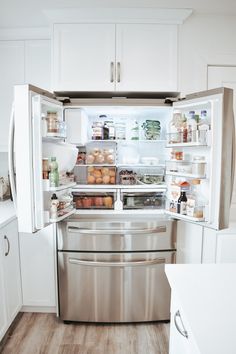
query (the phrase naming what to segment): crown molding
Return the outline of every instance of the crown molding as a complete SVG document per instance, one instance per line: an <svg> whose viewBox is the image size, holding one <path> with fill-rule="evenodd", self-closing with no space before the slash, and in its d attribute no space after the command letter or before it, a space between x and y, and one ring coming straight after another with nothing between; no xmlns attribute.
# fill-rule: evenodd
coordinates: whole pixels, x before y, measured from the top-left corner
<svg viewBox="0 0 236 354"><path fill-rule="evenodd" d="M170 24L183 24L186 19L193 13L192 9L169 9L147 8L65 8L63 9L53 9L43 10L44 13L51 23L55 24L56 23L147 23Z"/></svg>
<svg viewBox="0 0 236 354"><path fill-rule="evenodd" d="M21 40L46 39L50 39L51 37L51 29L49 26L48 28L42 27L35 27L31 28L26 27L28 28L1 28L0 31L0 40Z"/></svg>

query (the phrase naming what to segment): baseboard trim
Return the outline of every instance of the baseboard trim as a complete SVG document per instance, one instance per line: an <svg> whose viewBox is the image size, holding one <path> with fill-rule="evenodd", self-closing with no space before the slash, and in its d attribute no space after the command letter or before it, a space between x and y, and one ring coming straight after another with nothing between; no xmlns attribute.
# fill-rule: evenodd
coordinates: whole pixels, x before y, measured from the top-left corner
<svg viewBox="0 0 236 354"><path fill-rule="evenodd" d="M24 312L28 312L45 313L56 313L56 307L54 306L22 306L21 310L19 311Z"/></svg>

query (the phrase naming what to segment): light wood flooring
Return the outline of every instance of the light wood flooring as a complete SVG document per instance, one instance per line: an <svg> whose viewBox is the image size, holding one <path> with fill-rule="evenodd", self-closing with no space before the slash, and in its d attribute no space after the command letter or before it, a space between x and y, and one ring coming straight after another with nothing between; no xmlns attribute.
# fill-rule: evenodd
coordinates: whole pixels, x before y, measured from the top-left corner
<svg viewBox="0 0 236 354"><path fill-rule="evenodd" d="M138 324L95 325L87 324L65 324L56 318L55 314L23 313L10 330L0 346L0 353L7 354L79 354L168 354L169 324L162 323Z"/></svg>

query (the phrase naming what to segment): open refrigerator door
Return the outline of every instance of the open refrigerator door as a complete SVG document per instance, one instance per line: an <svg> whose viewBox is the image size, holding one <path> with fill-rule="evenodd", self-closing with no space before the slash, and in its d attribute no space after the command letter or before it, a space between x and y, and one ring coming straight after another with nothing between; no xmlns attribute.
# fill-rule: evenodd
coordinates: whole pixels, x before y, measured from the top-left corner
<svg viewBox="0 0 236 354"><path fill-rule="evenodd" d="M232 191L234 164L234 133L233 100L232 89L222 88L196 94L190 95L185 99L173 104L173 116L168 128L167 139L167 147L169 150L169 157L166 163L166 176L167 192L166 213L175 218L191 222L201 223L204 226L219 230L228 227L230 206Z"/></svg>
<svg viewBox="0 0 236 354"><path fill-rule="evenodd" d="M63 105L50 94L39 89L28 85L15 86L14 99L15 123L16 188L17 192L17 209L19 229L20 232L35 232L43 228L52 222L57 222L74 213L73 199L69 189L75 185L71 172L73 170L77 156L77 149L73 145L65 143L66 133L65 124L63 120Z"/></svg>

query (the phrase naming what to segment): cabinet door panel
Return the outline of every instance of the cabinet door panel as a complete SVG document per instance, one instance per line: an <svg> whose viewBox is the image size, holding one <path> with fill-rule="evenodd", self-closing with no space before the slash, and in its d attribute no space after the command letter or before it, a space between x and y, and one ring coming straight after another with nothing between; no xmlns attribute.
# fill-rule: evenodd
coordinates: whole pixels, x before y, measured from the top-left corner
<svg viewBox="0 0 236 354"><path fill-rule="evenodd" d="M3 236L5 244L4 263L4 280L6 296L7 307L7 311L8 323L11 323L21 307L21 285L20 272L19 249L18 234L17 225L17 221L15 220L2 229Z"/></svg>
<svg viewBox="0 0 236 354"><path fill-rule="evenodd" d="M8 133L10 116L11 108L13 100L13 86L16 84L24 84L24 41L0 41L0 93L1 91L0 100L0 114L1 118L0 141L0 151L8 151Z"/></svg>
<svg viewBox="0 0 236 354"><path fill-rule="evenodd" d="M115 25L111 24L69 24L63 25L55 24L54 29L53 56L53 87L54 91L114 91L114 78L111 77L111 63L114 64L115 56Z"/></svg>
<svg viewBox="0 0 236 354"><path fill-rule="evenodd" d="M50 91L51 87L51 53L50 40L27 40L25 43L25 83L31 84L42 88Z"/></svg>
<svg viewBox="0 0 236 354"><path fill-rule="evenodd" d="M116 90L121 91L177 91L177 26L173 25L141 24L126 24L124 25L117 25L117 51L116 53L117 67Z"/></svg>
<svg viewBox="0 0 236 354"><path fill-rule="evenodd" d="M51 225L37 232L37 235L28 233L20 233L21 268L23 301L23 306L40 306L44 307L56 305L55 294L55 284L54 251L54 238L53 225Z"/></svg>
<svg viewBox="0 0 236 354"><path fill-rule="evenodd" d="M3 276L4 278L3 265L4 255L5 251L5 247L3 235L4 234L0 233L0 342L4 335L7 328L7 320L6 305L6 301L4 285Z"/></svg>

